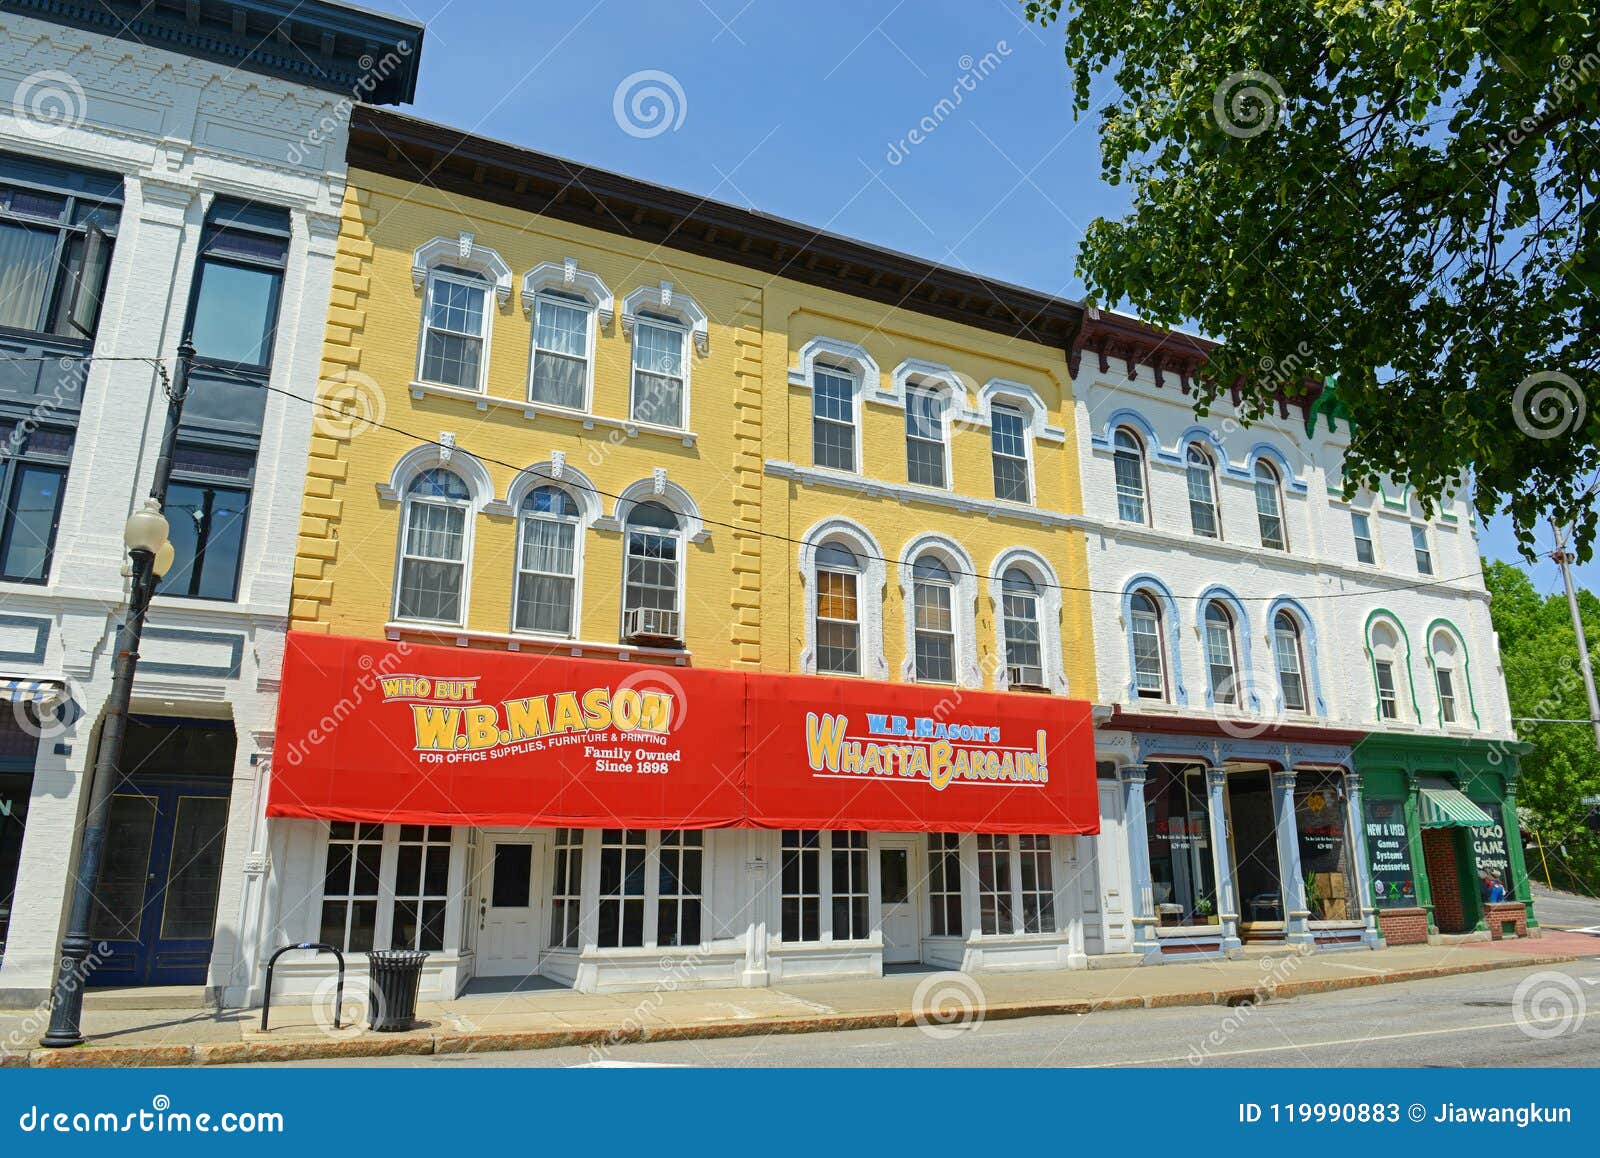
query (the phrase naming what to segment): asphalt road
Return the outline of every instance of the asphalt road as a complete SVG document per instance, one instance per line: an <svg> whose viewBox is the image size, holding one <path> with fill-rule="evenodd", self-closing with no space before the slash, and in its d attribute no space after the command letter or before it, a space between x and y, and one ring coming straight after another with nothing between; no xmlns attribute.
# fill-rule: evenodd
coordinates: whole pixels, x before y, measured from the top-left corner
<svg viewBox="0 0 1600 1158"><path fill-rule="evenodd" d="M1550 890L1540 884L1531 884L1535 915L1542 926L1554 929L1600 928L1600 899L1578 896L1568 893Z"/></svg>
<svg viewBox="0 0 1600 1158"><path fill-rule="evenodd" d="M1496 1066L1600 1066L1600 937L1596 955L1566 966L1510 970L1296 998L1243 1009L1209 1007L997 1021L935 1037L917 1028L644 1044L614 1048L602 1056L583 1048L474 1055L357 1060L307 1065L426 1067L567 1067L588 1065L730 1067L893 1067L1188 1066L1245 1067ZM1541 998L1516 1003L1518 989L1528 977Z"/></svg>

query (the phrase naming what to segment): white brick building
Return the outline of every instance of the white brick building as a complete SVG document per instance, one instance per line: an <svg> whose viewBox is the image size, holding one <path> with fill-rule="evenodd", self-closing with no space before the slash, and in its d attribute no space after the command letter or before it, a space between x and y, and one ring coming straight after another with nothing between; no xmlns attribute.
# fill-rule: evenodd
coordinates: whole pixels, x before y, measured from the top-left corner
<svg viewBox="0 0 1600 1158"><path fill-rule="evenodd" d="M347 113L352 101L406 102L413 92L421 28L331 2L45 3L0 3L0 388L5 525L0 537L0 675L10 702L0 708L0 1006L39 1004L51 986L70 893L70 873L126 589L121 525L148 490L166 410L161 377L186 332L214 368L194 374L167 509L176 556L152 605L93 932L107 946L89 984L205 984L216 998L241 978L263 877L261 775L269 755L312 408L261 386L309 390L317 382L343 190ZM205 58L157 46L206 43Z"/></svg>

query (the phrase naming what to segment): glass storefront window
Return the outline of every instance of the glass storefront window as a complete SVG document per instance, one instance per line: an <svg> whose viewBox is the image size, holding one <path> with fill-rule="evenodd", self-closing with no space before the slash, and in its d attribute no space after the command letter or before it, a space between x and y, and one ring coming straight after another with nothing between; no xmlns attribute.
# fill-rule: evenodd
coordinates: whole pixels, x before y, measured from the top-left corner
<svg viewBox="0 0 1600 1158"><path fill-rule="evenodd" d="M1307 905L1312 921L1340 921L1358 919L1360 914L1340 773L1302 773L1297 778L1294 795L1296 826Z"/></svg>
<svg viewBox="0 0 1600 1158"><path fill-rule="evenodd" d="M1401 800L1368 799L1364 804L1367 849L1373 893L1373 903L1378 908L1414 908L1418 903L1410 843L1405 821L1405 806Z"/></svg>
<svg viewBox="0 0 1600 1158"><path fill-rule="evenodd" d="M1203 768L1153 764L1148 769L1146 789L1146 817L1154 913L1161 926L1215 924L1218 918L1214 859L1210 836L1209 801Z"/></svg>
<svg viewBox="0 0 1600 1158"><path fill-rule="evenodd" d="M1515 899L1509 876L1510 868L1502 805L1498 803L1480 801L1473 802L1494 821L1492 826L1473 827L1470 831L1475 855L1480 900L1487 902Z"/></svg>

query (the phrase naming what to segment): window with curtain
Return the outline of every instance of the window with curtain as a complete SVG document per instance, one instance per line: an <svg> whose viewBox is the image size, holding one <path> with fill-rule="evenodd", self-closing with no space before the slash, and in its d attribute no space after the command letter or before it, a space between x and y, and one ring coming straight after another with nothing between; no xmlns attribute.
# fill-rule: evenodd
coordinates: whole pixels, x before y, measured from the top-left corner
<svg viewBox="0 0 1600 1158"><path fill-rule="evenodd" d="M924 555L913 564L912 611L914 618L914 670L916 680L924 682L955 683L954 579L947 566L933 555Z"/></svg>
<svg viewBox="0 0 1600 1158"><path fill-rule="evenodd" d="M996 499L1029 504L1032 500L1030 473L1028 459L1028 420L1020 410L1008 405L997 403L991 407L991 455Z"/></svg>
<svg viewBox="0 0 1600 1158"><path fill-rule="evenodd" d="M586 300L545 290L535 297L530 395L531 401L572 410L586 410L588 406L590 367L590 330L594 311Z"/></svg>
<svg viewBox="0 0 1600 1158"><path fill-rule="evenodd" d="M624 637L642 637L678 642L682 638L679 605L681 578L682 521L679 516L658 502L635 503L627 515L625 551L624 596Z"/></svg>
<svg viewBox="0 0 1600 1158"><path fill-rule="evenodd" d="M1213 702L1217 704L1236 705L1240 702L1237 672L1236 639L1233 617L1220 602L1213 601L1207 604L1204 615L1205 643L1209 679Z"/></svg>
<svg viewBox="0 0 1600 1158"><path fill-rule="evenodd" d="M908 479L912 484L940 488L946 488L946 451L943 396L939 392L924 386L912 384L906 388L906 438Z"/></svg>
<svg viewBox="0 0 1600 1158"><path fill-rule="evenodd" d="M1038 586L1030 575L1020 567L1010 567L1002 577L1002 621L1008 684L1012 686L1045 687L1041 635L1040 595Z"/></svg>
<svg viewBox="0 0 1600 1158"><path fill-rule="evenodd" d="M1254 487L1259 529L1262 547L1279 550L1287 550L1287 544L1282 510L1280 481L1276 470L1264 460L1258 460L1254 469Z"/></svg>
<svg viewBox="0 0 1600 1158"><path fill-rule="evenodd" d="M465 586L470 492L460 476L441 467L420 472L408 486L403 516L400 572L395 611L397 618L449 624L461 623Z"/></svg>
<svg viewBox="0 0 1600 1158"><path fill-rule="evenodd" d="M1119 517L1122 521L1146 524L1146 495L1143 447L1137 437L1126 428L1118 428L1113 436L1115 482Z"/></svg>
<svg viewBox="0 0 1600 1158"><path fill-rule="evenodd" d="M1219 524L1215 490L1215 479L1213 462L1207 453L1195 445L1190 445L1186 453L1186 465L1187 485L1192 528L1196 535L1209 538L1219 538Z"/></svg>
<svg viewBox="0 0 1600 1158"><path fill-rule="evenodd" d="M430 272L427 283L420 376L424 381L476 391L485 389L485 368L483 360L491 314L488 305L490 285L482 276L472 271L439 265Z"/></svg>
<svg viewBox="0 0 1600 1158"><path fill-rule="evenodd" d="M1155 600L1144 592L1134 592L1130 600L1130 633L1135 690L1140 699L1166 699L1164 648L1161 639L1161 616Z"/></svg>
<svg viewBox="0 0 1600 1158"><path fill-rule="evenodd" d="M237 597L255 464L254 452L180 441L174 455L172 480L164 509L175 559L159 582L158 593L190 598L230 601Z"/></svg>
<svg viewBox="0 0 1600 1158"><path fill-rule="evenodd" d="M530 491L521 503L515 606L515 629L520 632L567 637L576 634L574 617L578 576L578 535L581 527L578 505L562 487L540 486Z"/></svg>
<svg viewBox="0 0 1600 1158"><path fill-rule="evenodd" d="M818 673L861 675L861 617L858 597L861 569L860 561L848 547L837 543L826 543L817 549L815 565L816 599L816 619L814 627L816 646L816 665Z"/></svg>
<svg viewBox="0 0 1600 1158"><path fill-rule="evenodd" d="M816 466L851 472L856 472L856 454L855 379L843 370L819 364L813 369L813 459Z"/></svg>
<svg viewBox="0 0 1600 1158"><path fill-rule="evenodd" d="M1283 706L1287 711L1302 712L1307 710L1302 642L1300 624L1292 614L1286 611L1279 611L1274 620L1274 652Z"/></svg>
<svg viewBox="0 0 1600 1158"><path fill-rule="evenodd" d="M97 327L121 211L122 178L0 153L0 327L77 340L93 339Z"/></svg>
<svg viewBox="0 0 1600 1158"><path fill-rule="evenodd" d="M0 495L5 499L4 522L0 530L0 579L14 582L45 583L49 578L61 508L74 441L74 430L62 427L0 422Z"/></svg>
<svg viewBox="0 0 1600 1158"><path fill-rule="evenodd" d="M683 428L687 424L686 401L686 368L685 351L686 331L674 320L641 314L635 321L633 340L633 365L630 416L633 420L674 428Z"/></svg>

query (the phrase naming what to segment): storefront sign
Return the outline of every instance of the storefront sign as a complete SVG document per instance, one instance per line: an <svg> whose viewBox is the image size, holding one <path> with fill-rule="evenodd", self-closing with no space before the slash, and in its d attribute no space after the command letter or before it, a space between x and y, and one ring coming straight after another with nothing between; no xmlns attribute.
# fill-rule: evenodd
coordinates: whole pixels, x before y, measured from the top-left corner
<svg viewBox="0 0 1600 1158"><path fill-rule="evenodd" d="M818 677L650 667L602 661L402 644L293 633L286 651L268 815L361 821L521 826L854 828L874 830L1094 833L1099 824L1089 704L1052 697L947 690Z"/></svg>
<svg viewBox="0 0 1600 1158"><path fill-rule="evenodd" d="M1415 878L1411 861L1411 850L1406 828L1403 802L1398 801L1368 800L1365 804L1366 839L1375 905L1380 908L1409 908L1417 905Z"/></svg>
<svg viewBox="0 0 1600 1158"><path fill-rule="evenodd" d="M1511 894L1509 879L1509 857L1501 805L1494 802L1474 801L1495 823L1491 826L1480 826L1471 828L1479 885L1484 899L1488 899L1490 889L1484 878L1492 879L1504 889L1506 897Z"/></svg>

